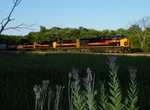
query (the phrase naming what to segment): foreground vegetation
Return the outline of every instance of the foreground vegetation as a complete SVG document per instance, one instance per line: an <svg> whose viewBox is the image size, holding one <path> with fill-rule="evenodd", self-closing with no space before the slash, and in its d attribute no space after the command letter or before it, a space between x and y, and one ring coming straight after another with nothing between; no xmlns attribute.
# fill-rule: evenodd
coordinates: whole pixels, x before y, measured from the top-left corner
<svg viewBox="0 0 150 110"><path fill-rule="evenodd" d="M68 108L70 110L138 110L137 104L138 100L138 95L137 86L135 78L136 78L136 73L137 69L130 67L129 71L130 73L130 78L129 87L127 91L126 92L128 96L127 97L123 94L122 93L117 74L119 67L115 62L117 57L108 57L109 61L108 64L110 69L110 73L109 75L110 81L107 83L109 86L108 90L107 90L104 82L101 82L100 87L100 91L95 90L95 75L96 74L92 75L92 71L88 67L87 70L87 74L85 78L83 78L83 82L81 79L80 81L79 70L74 68L73 68L72 72L67 76L69 76L68 87L68 103L69 101ZM48 110L50 110L51 101L51 97L53 93L51 89L51 87L48 87L49 83L49 80L43 80L41 85L36 85L34 86L35 98L35 110L43 110L46 100L47 98L47 105ZM56 93L55 97L56 97L53 105L54 110L58 110L62 108L59 105L62 93L64 86L59 85L61 86L56 85ZM81 87L81 82L83 83L83 87ZM100 97L96 99L96 97Z"/></svg>
<svg viewBox="0 0 150 110"><path fill-rule="evenodd" d="M93 73L95 73L95 89L100 91L100 82L106 82L110 81L109 78L109 68L106 63L107 59L107 56L101 55L96 55L69 53L61 53L41 54L28 52L6 53L1 52L0 55L0 93L1 107L0 105L1 110L33 110L35 107L35 101L33 88L35 84L38 84L44 80L49 80L52 91L55 91L55 85L62 85L66 88L63 89L62 96L66 96L60 99L60 105L64 110L68 110L68 106L66 105L68 98L67 88L68 82L68 73L72 71L72 67L79 68L79 76L82 78L86 76L86 71L89 66ZM150 88L149 84L150 79L149 75L150 69L149 67L150 63L150 57L136 57L118 56L117 61L120 66L118 72L118 77L120 81L121 90L126 97L127 95L126 90L127 92L129 77L130 76L128 70L129 66L137 67L137 83L139 94L139 100L138 104L141 110L147 110L150 106L149 104L150 100ZM54 103L55 96L52 96L52 103ZM107 85L106 88L107 91Z"/></svg>

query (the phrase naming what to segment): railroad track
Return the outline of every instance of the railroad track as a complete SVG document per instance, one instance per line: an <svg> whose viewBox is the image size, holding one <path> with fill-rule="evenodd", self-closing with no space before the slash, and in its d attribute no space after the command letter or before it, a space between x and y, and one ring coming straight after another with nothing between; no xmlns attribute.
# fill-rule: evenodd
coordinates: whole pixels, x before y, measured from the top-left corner
<svg viewBox="0 0 150 110"><path fill-rule="evenodd" d="M108 55L118 55L131 56L150 56L150 52L146 53L142 52L137 52L139 53L136 52L134 53L93 53L95 54Z"/></svg>

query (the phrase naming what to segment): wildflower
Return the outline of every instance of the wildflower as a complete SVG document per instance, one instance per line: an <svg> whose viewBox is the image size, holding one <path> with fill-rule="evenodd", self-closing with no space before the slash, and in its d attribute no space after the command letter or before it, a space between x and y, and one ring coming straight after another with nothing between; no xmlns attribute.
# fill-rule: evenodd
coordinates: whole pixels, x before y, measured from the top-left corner
<svg viewBox="0 0 150 110"><path fill-rule="evenodd" d="M78 76L79 69L73 68L72 70L72 74L74 79L78 78L79 74Z"/></svg>
<svg viewBox="0 0 150 110"><path fill-rule="evenodd" d="M88 67L87 69L87 77L83 78L83 80L85 83L86 84L87 84L93 80L91 72L92 74L92 72Z"/></svg>
<svg viewBox="0 0 150 110"><path fill-rule="evenodd" d="M92 81L92 73L91 75L92 71L88 68L87 69L87 77L88 81Z"/></svg>
<svg viewBox="0 0 150 110"><path fill-rule="evenodd" d="M49 80L43 80L42 83L42 91L43 93L47 91L48 83L49 85Z"/></svg>
<svg viewBox="0 0 150 110"><path fill-rule="evenodd" d="M75 82L71 82L71 88L74 88L75 86Z"/></svg>
<svg viewBox="0 0 150 110"><path fill-rule="evenodd" d="M118 73L117 72L119 68L118 64L117 66L116 64L112 69L113 74L114 73Z"/></svg>
<svg viewBox="0 0 150 110"><path fill-rule="evenodd" d="M54 110L59 110L59 107L60 97L64 88L64 86L60 86L62 85L58 86L60 85L56 85L56 97L55 101Z"/></svg>
<svg viewBox="0 0 150 110"><path fill-rule="evenodd" d="M129 67L129 70L130 74L135 74L137 72L137 68Z"/></svg>
<svg viewBox="0 0 150 110"><path fill-rule="evenodd" d="M125 107L128 109L133 110L137 110L138 109L137 105L138 99L138 93L136 79L136 75L137 69L132 67L129 67L130 77L130 79L129 88L127 92L128 92L128 97L126 98L126 102L125 102L127 106Z"/></svg>
<svg viewBox="0 0 150 110"><path fill-rule="evenodd" d="M60 88L58 87L60 86L56 85L56 89Z"/></svg>
<svg viewBox="0 0 150 110"><path fill-rule="evenodd" d="M38 88L36 84L33 89L35 93L36 92L38 91Z"/></svg>
<svg viewBox="0 0 150 110"><path fill-rule="evenodd" d="M90 74L93 72L89 69L91 68L87 68L87 73Z"/></svg>
<svg viewBox="0 0 150 110"><path fill-rule="evenodd" d="M46 83L49 84L49 80L46 80Z"/></svg>
<svg viewBox="0 0 150 110"><path fill-rule="evenodd" d="M46 84L46 80L43 80L42 83L43 85Z"/></svg>
<svg viewBox="0 0 150 110"><path fill-rule="evenodd" d="M48 84L49 84L49 80L43 80L42 83L43 85Z"/></svg>
<svg viewBox="0 0 150 110"><path fill-rule="evenodd" d="M112 72L113 73L117 73L117 72L119 68L119 67L115 62L117 58L118 57L113 56L109 56L108 58L109 60L108 64L110 68L110 69Z"/></svg>
<svg viewBox="0 0 150 110"><path fill-rule="evenodd" d="M117 57L115 56L109 56L108 58L111 63L114 63L116 61Z"/></svg>
<svg viewBox="0 0 150 110"><path fill-rule="evenodd" d="M41 91L41 87L39 85L35 85L33 89L35 93L40 92Z"/></svg>
<svg viewBox="0 0 150 110"><path fill-rule="evenodd" d="M41 96L40 97L41 91L41 87L37 85L35 85L33 89L35 93L35 96L36 100L39 100Z"/></svg>
<svg viewBox="0 0 150 110"><path fill-rule="evenodd" d="M69 72L68 77L71 78L72 76L71 72L70 74Z"/></svg>

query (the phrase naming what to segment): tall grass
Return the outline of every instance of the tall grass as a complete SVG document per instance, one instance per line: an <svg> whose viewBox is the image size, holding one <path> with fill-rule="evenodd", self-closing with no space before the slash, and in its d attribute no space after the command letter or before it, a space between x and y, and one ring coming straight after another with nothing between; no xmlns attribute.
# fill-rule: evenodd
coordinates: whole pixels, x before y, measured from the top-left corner
<svg viewBox="0 0 150 110"><path fill-rule="evenodd" d="M0 110L34 110L35 106L34 100L33 85L37 84L43 80L48 79L50 83L51 90L53 95L49 95L54 100L48 100L52 104L55 99L54 94L56 90L55 88L56 84L60 85L64 85L65 87L62 92L63 96L68 96L68 91L67 87L68 83L68 73L73 66L79 69L79 74L80 78L87 76L86 72L86 68L90 67L90 68L95 75L95 81L94 86L95 90L99 88L103 85L105 85L105 90L104 99L109 101L106 93L108 93L108 86L107 82L110 81L109 76L108 66L106 63L107 56L103 55L91 55L87 54L67 53L50 53L43 54L28 52L22 52L16 53L8 52L10 53L4 52L0 52L0 101L1 103ZM130 74L127 67L131 65L139 69L136 74L137 82L139 98L138 104L140 105L140 109L147 110L150 106L149 104L150 100L150 82L149 84L150 78L149 74L150 70L149 66L150 64L150 57L140 57L122 56L118 56L117 61L118 66L119 64L118 76L121 88L122 87L121 91L125 94L127 94L126 92ZM62 109L69 110L68 106L66 106L66 102L70 99L67 97L63 97L60 102ZM83 80L80 80L81 88L82 89L86 87L82 84ZM94 97L100 101L101 94L100 97ZM51 104L50 104L49 108L53 109ZM102 81L101 85L98 84ZM45 102L48 102L47 98ZM105 83L102 82L105 80ZM71 77L71 81L73 80Z"/></svg>

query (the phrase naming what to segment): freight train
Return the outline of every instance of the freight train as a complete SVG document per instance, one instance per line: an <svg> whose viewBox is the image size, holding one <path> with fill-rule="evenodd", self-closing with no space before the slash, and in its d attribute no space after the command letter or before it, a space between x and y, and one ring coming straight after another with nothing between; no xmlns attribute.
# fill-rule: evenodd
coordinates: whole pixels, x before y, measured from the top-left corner
<svg viewBox="0 0 150 110"><path fill-rule="evenodd" d="M127 38L123 36L119 36L118 35L114 36L110 36L95 38L84 38L72 40L62 40L58 39L54 41L45 42L41 42L35 43L36 42L30 43L25 43L22 45L10 45L2 44L0 45L0 49L17 50L44 50L61 51L72 51L89 52L104 52L115 53L126 52L130 52L131 48L130 47L129 42Z"/></svg>

